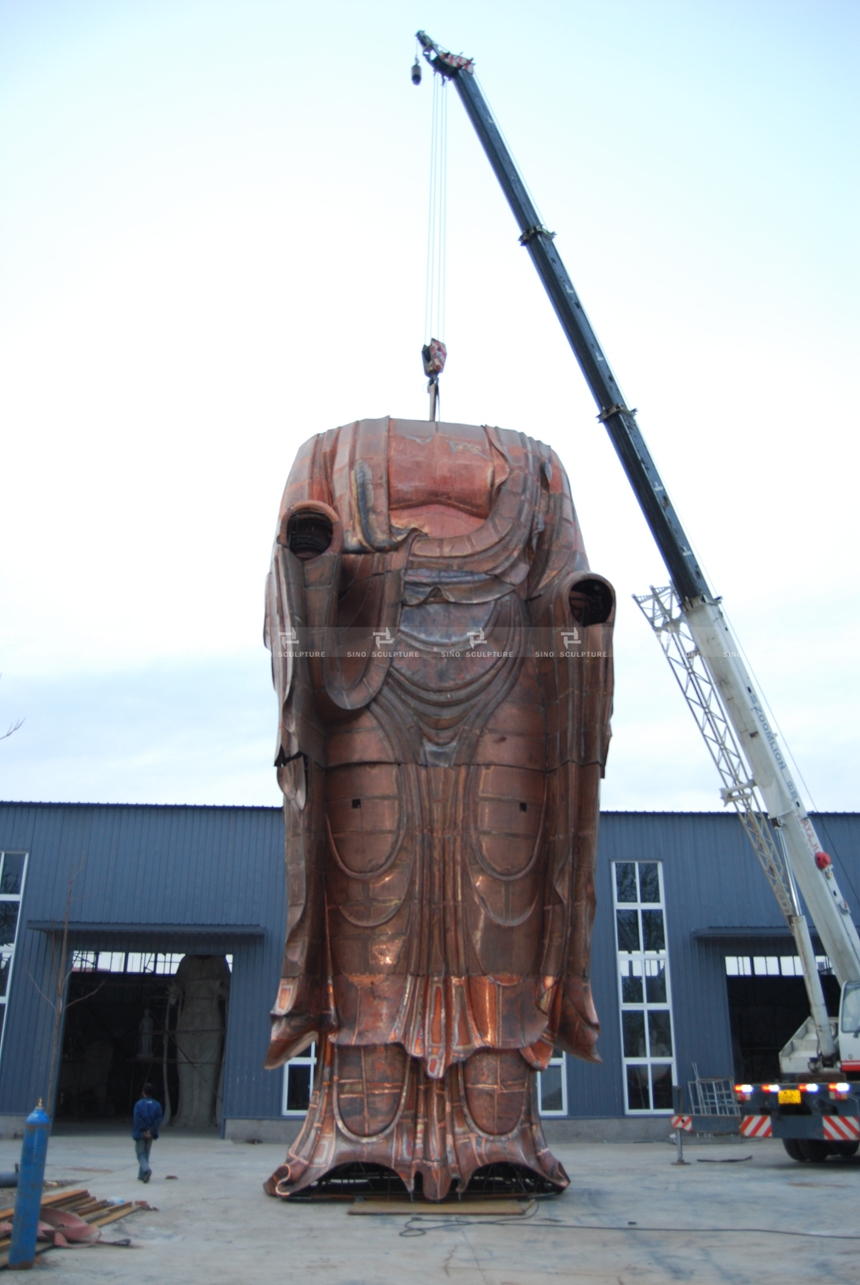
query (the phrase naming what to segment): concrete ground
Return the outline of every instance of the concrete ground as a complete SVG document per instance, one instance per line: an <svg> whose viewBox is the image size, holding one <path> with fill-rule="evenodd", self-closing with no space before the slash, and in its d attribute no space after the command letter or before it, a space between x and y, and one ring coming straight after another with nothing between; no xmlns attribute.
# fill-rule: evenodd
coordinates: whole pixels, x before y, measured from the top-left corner
<svg viewBox="0 0 860 1285"><path fill-rule="evenodd" d="M91 1285L99 1281L146 1285L247 1285L257 1282L310 1285L401 1285L405 1281L471 1285L536 1285L557 1281L595 1285L667 1285L671 1282L730 1285L860 1284L860 1158L816 1166L791 1163L778 1141L684 1146L688 1167L674 1167L675 1149L665 1142L556 1144L552 1147L571 1175L571 1186L561 1198L538 1202L527 1216L498 1219L420 1205L412 1217L354 1217L345 1203L289 1204L264 1196L260 1184L283 1158L282 1144L240 1144L169 1132L154 1145L153 1178L147 1188L137 1182L132 1139L116 1132L55 1136L49 1145L47 1177L71 1179L101 1198L147 1198L159 1211L139 1213L104 1229L106 1238L132 1237L132 1248L50 1249L41 1275L62 1285ZM20 1151L20 1141L0 1140L0 1171L11 1168Z"/></svg>

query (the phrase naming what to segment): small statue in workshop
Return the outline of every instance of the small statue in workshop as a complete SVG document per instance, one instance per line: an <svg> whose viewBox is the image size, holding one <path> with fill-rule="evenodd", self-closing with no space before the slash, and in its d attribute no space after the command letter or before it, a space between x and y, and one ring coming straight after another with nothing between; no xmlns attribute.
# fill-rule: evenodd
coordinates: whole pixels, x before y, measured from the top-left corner
<svg viewBox="0 0 860 1285"><path fill-rule="evenodd" d="M598 1026L588 979L599 790L609 737L613 595L608 583L589 571L566 476L551 448L515 431L388 418L358 422L318 436L301 447L285 490L267 593L267 635L281 715L276 764L285 799L288 928L267 1067L274 1068L318 1042L317 1077L304 1129L265 1189L285 1198L351 1161L383 1166L435 1201L491 1163L525 1167L559 1190L568 1178L546 1147L536 1106L536 1077L556 1048L593 1062Z"/></svg>
<svg viewBox="0 0 860 1285"><path fill-rule="evenodd" d="M185 955L180 963L175 978L169 989L169 1004L178 1006L174 1036L179 1086L178 1110L171 1122L174 1128L201 1128L220 1121L220 1086L223 1064L224 1033L226 1029L225 1010L229 997L231 974L225 957L217 955Z"/></svg>

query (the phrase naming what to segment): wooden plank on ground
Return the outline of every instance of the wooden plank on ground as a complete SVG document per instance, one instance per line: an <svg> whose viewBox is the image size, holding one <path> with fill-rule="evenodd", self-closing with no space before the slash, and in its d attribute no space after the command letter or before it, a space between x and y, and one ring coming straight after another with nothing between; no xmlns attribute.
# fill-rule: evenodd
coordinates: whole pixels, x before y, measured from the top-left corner
<svg viewBox="0 0 860 1285"><path fill-rule="evenodd" d="M139 1211L139 1206L134 1202L127 1202L126 1204L113 1207L110 1213L91 1218L85 1220L92 1225L101 1227L124 1217L131 1213Z"/></svg>
<svg viewBox="0 0 860 1285"><path fill-rule="evenodd" d="M41 1201L41 1207L52 1207L60 1204L64 1201L78 1197L83 1198L88 1198L90 1194L86 1189L82 1188L55 1192L48 1196L44 1196ZM14 1215L14 1204L5 1208L0 1209L0 1221L6 1221Z"/></svg>
<svg viewBox="0 0 860 1285"><path fill-rule="evenodd" d="M141 1210L143 1206L139 1201L128 1201L116 1206L107 1201L94 1199L86 1189L75 1190L57 1193L42 1200L40 1208L60 1208L66 1212L75 1213L91 1226L102 1227ZM11 1237L0 1238L0 1270L8 1267L8 1260ZM36 1251L37 1256L57 1246L38 1241ZM0 1219L9 1218L14 1214L14 1207L6 1211L0 1210Z"/></svg>

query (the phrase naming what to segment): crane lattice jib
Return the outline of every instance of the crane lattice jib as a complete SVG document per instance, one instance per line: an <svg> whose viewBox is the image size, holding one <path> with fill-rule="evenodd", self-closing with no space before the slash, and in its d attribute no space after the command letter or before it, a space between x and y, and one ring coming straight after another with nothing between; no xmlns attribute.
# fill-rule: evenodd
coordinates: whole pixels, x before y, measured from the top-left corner
<svg viewBox="0 0 860 1285"><path fill-rule="evenodd" d="M722 780L721 798L735 809L788 924L799 911L789 869L767 821L766 812L724 711L719 696L681 611L677 596L671 586L656 589L652 586L651 594L633 596L654 631Z"/></svg>

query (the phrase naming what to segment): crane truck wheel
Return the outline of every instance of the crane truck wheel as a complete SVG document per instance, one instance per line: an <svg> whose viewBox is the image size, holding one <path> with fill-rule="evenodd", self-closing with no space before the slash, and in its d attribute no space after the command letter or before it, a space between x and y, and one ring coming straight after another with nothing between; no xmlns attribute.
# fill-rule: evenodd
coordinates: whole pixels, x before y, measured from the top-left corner
<svg viewBox="0 0 860 1285"><path fill-rule="evenodd" d="M799 1140L791 1138L784 1138L783 1141L784 1148L791 1159L798 1162L805 1162L808 1158L802 1153Z"/></svg>
<svg viewBox="0 0 860 1285"><path fill-rule="evenodd" d="M804 1139L798 1141L798 1145L805 1160L816 1164L825 1162L832 1149L832 1145L816 1139Z"/></svg>
<svg viewBox="0 0 860 1285"><path fill-rule="evenodd" d="M860 1147L860 1142L840 1142L831 1144L831 1152L841 1158L850 1158L855 1155Z"/></svg>

